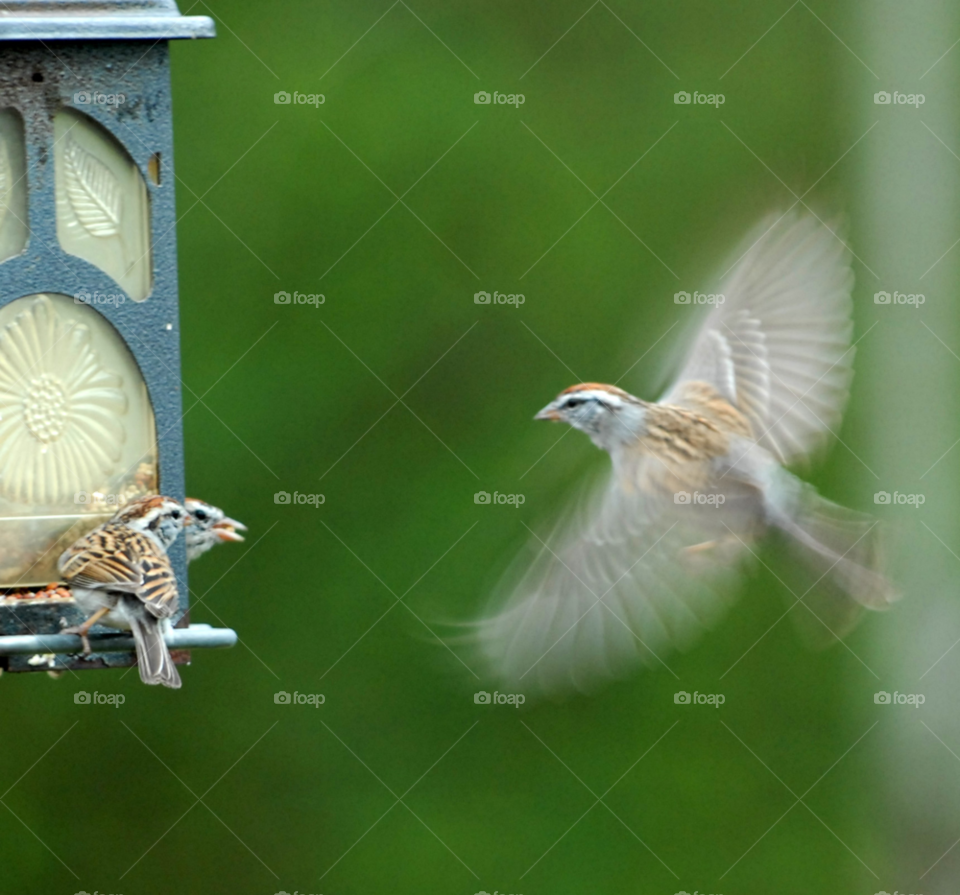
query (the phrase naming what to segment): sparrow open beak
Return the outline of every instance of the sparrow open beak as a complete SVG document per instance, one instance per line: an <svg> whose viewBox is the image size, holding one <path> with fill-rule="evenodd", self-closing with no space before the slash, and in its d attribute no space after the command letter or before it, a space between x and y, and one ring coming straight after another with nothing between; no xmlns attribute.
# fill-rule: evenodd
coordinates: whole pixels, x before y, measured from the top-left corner
<svg viewBox="0 0 960 895"><path fill-rule="evenodd" d="M238 521L229 518L225 518L213 526L213 530L222 541L227 541L242 542L245 538L236 530L246 531L246 526Z"/></svg>
<svg viewBox="0 0 960 895"><path fill-rule="evenodd" d="M534 420L542 420L557 421L561 420L561 416L555 408L553 403L551 402L534 416Z"/></svg>

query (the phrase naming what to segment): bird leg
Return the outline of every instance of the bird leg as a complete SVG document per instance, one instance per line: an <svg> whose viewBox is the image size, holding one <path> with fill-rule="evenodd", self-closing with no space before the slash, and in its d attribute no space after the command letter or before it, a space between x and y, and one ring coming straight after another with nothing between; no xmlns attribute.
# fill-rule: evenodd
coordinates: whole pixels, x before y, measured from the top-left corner
<svg viewBox="0 0 960 895"><path fill-rule="evenodd" d="M101 607L89 617L81 624L77 626L67 627L63 628L61 633L68 634L76 634L80 636L82 641L84 655L89 655L92 651L88 637L88 630L110 611L110 607Z"/></svg>

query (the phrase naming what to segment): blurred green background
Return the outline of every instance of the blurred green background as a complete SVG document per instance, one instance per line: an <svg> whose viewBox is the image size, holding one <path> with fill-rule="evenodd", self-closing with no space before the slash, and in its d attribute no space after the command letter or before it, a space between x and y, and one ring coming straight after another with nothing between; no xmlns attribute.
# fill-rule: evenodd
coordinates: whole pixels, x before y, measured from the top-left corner
<svg viewBox="0 0 960 895"><path fill-rule="evenodd" d="M480 683L437 642L438 621L474 616L509 558L552 519L582 477L607 461L586 439L530 420L560 389L579 380L615 381L646 398L656 397L665 365L692 312L672 302L677 289L708 291L729 253L759 217L815 185L806 202L849 214L854 247L865 232L857 207L875 187L866 170L875 89L910 89L952 40L941 4L712 3L260 3L225 0L181 9L218 18L218 39L172 46L188 490L248 524L247 543L218 549L192 567L193 621L235 627L243 642L230 652L197 652L179 693L144 688L132 673L102 672L83 686L127 695L123 708L74 706L77 679L27 675L2 679L1 793L51 749L5 796L0 818L1 892L201 893L763 893L932 891L960 861L952 852L922 884L917 878L954 840L936 829L906 858L891 843L904 837L882 783L888 773L878 746L891 732L871 693L900 685L892 651L875 649L879 631L896 632L903 615L870 616L843 646L811 653L783 614L793 599L773 574L758 565L725 620L690 652L596 695L527 710L473 704ZM911 490L890 459L877 483L856 457L878 463L867 377L885 375L881 343L864 340L843 441L811 479L835 501L867 510L880 485ZM875 79L867 18L884 12L894 33L902 16L927 16L909 83ZM925 118L935 130L954 113L949 59L927 76ZM857 262L857 337L871 326L877 280ZM722 710L674 705L678 689L726 694ZM526 495L523 508L475 505L479 489ZM725 94L722 107L674 105L676 90ZM325 694L322 708L274 704L279 690ZM522 307L475 305L478 290L524 294ZM477 90L525 95L521 107L474 104ZM326 496L322 507L274 504L279 490ZM324 295L323 306L274 304L278 290ZM321 106L274 104L279 90L325 95ZM956 463L945 460L928 490L955 490ZM931 462L954 438L948 417ZM955 347L955 330L925 320ZM942 233L930 263L956 238ZM956 793L957 767L942 792Z"/></svg>

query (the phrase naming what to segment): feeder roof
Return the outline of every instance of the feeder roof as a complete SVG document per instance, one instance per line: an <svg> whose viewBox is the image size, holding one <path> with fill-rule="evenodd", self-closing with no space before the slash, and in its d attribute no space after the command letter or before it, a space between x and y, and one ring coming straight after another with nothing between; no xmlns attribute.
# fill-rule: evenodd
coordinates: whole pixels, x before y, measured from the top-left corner
<svg viewBox="0 0 960 895"><path fill-rule="evenodd" d="M0 40L86 40L109 39L156 40L188 38L211 38L215 36L215 23L209 16L182 16L174 0L5 0L0 8Z"/></svg>

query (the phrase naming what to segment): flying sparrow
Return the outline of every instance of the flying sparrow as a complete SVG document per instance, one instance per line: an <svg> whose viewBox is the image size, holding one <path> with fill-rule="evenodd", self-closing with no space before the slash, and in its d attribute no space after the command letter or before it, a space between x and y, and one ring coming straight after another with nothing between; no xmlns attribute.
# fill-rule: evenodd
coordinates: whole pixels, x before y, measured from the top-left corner
<svg viewBox="0 0 960 895"><path fill-rule="evenodd" d="M220 542L231 541L243 541L244 537L237 531L246 531L246 526L241 523L226 516L223 510L198 499L186 498L184 506L192 521L185 531L187 562L192 562Z"/></svg>
<svg viewBox="0 0 960 895"><path fill-rule="evenodd" d="M63 631L81 635L86 655L90 652L88 631L96 622L131 631L135 641L140 675L143 683L179 688L182 682L163 638L163 628L178 606L177 584L167 551L189 520L183 507L173 498L147 495L125 506L112 519L85 535L60 556L59 569L77 604L91 615L80 625Z"/></svg>
<svg viewBox="0 0 960 895"><path fill-rule="evenodd" d="M686 646L729 602L728 579L767 530L779 533L804 563L821 598L816 615L833 637L846 632L861 608L884 609L896 596L881 571L876 521L825 500L785 468L809 459L838 428L852 375L851 316L853 275L843 242L812 217L789 215L765 220L719 291L724 298L705 318L672 385L657 403L644 401L611 384L585 383L566 389L534 418L564 422L583 432L610 455L613 472L587 503L565 518L547 542L535 536L533 562L519 558L499 588L507 597L475 625L475 638L493 672L507 687L556 695L573 690L588 691L641 661L653 665L669 648Z"/></svg>

